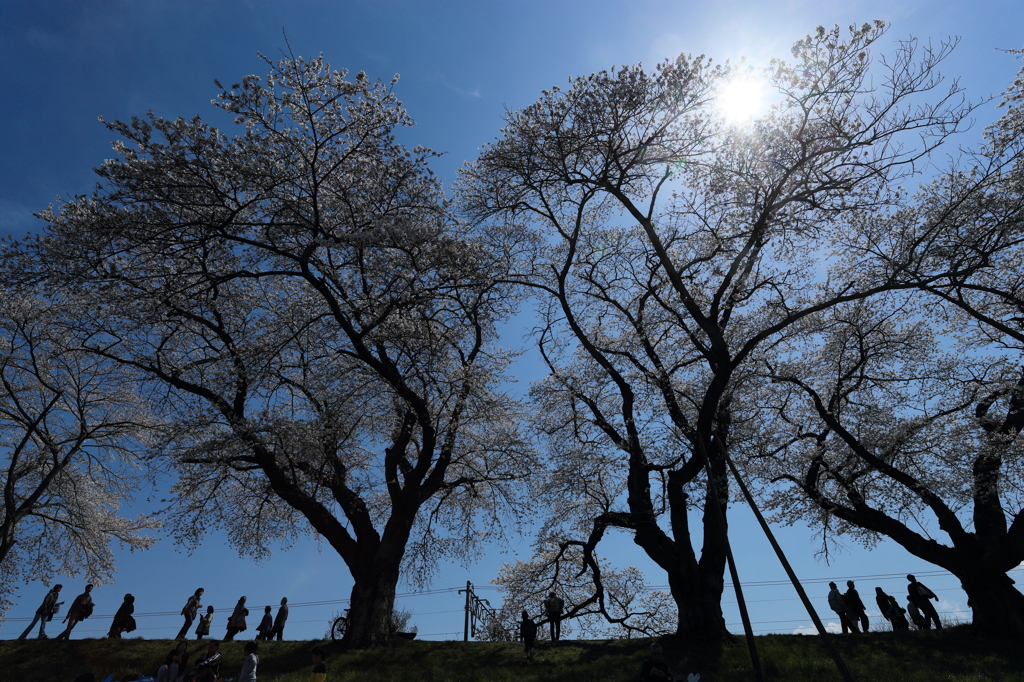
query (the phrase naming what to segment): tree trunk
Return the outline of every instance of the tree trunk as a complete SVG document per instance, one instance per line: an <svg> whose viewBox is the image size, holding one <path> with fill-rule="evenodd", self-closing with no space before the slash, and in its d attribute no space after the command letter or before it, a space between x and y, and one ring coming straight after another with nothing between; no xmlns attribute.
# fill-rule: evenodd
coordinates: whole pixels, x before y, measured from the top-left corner
<svg viewBox="0 0 1024 682"><path fill-rule="evenodd" d="M1014 582L1005 572L997 570L975 570L960 576L962 587L969 597L969 604L973 610L973 624L978 633L987 636L1020 640L1024 639L1024 596L1014 586Z"/></svg>
<svg viewBox="0 0 1024 682"><path fill-rule="evenodd" d="M343 645L348 648L366 649L390 643L394 636L392 620L401 556L391 561L382 561L378 558L370 563L366 571L352 572L355 581L351 592L348 629L343 640Z"/></svg>

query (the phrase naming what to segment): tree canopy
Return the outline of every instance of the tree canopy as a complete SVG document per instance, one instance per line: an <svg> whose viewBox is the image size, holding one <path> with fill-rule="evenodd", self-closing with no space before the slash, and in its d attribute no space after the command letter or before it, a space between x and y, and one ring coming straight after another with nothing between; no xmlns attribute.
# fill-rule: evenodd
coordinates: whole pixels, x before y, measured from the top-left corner
<svg viewBox="0 0 1024 682"><path fill-rule="evenodd" d="M420 147L410 151L395 141L395 128L413 124L388 84L332 70L322 59L287 58L270 63L267 78L248 76L214 100L241 131L232 138L201 119L140 118L107 124L121 139L114 145L119 157L103 163L96 191L41 214L50 226L45 236L10 253L50 285L76 289L85 300L78 332L83 346L146 383L150 408L172 421L159 452L172 460L178 475L173 525L179 538L194 545L209 527L223 528L240 552L261 556L271 543L314 533L340 554L354 577L348 643L362 647L390 639L395 586L402 572L412 582L428 579L438 556L471 556L476 542L513 521L534 456L518 429L519 407L498 388L511 355L495 346L495 325L515 310L516 294L501 284L511 243L455 220L427 165L432 153Z"/></svg>
<svg viewBox="0 0 1024 682"><path fill-rule="evenodd" d="M150 547L155 538L146 532L160 528L159 521L148 514L129 518L120 513L122 506L135 500L146 465L140 453L156 438L161 423L144 409L138 385L114 363L81 349L67 330L68 321L77 317L78 301L58 297L45 300L8 288L0 288L0 479L3 489L0 510L0 613L8 608L10 595L20 583L82 573L96 583L111 582L115 571L113 541L134 549Z"/></svg>
<svg viewBox="0 0 1024 682"><path fill-rule="evenodd" d="M608 527L624 529L665 572L678 609L678 632L691 636L727 637L720 607L727 550L725 454L741 450L760 407L754 400L764 361L789 337L806 333L809 322L830 309L910 285L898 278L849 278L850 259L863 260L862 253L848 247L850 224L864 215L889 215L904 194L902 184L921 176L929 154L964 126L970 111L955 82L944 86L937 67L954 46L923 47L913 40L901 43L893 55L874 58L872 45L885 31L880 21L843 31L821 29L794 44L792 61L774 60L765 75L777 102L749 125L735 125L716 109L715 100L737 70L684 55L649 72L634 65L571 80L569 88L546 90L535 104L509 114L503 132L463 174L461 204L474 218L533 236L537 250L518 278L540 297L539 346L550 375L532 389L554 472L544 484L553 509L546 531L582 541L591 552ZM703 511L703 547L695 548L690 535L691 513Z"/></svg>

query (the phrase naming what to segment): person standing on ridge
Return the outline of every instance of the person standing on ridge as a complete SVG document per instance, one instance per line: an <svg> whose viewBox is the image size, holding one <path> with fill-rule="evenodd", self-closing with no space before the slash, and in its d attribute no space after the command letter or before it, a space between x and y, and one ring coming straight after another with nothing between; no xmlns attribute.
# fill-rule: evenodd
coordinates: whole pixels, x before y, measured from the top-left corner
<svg viewBox="0 0 1024 682"><path fill-rule="evenodd" d="M38 620L39 628L38 638L42 639L46 639L45 628L45 624L51 620L59 605L64 603L56 601L62 588L62 584L55 584L46 595L40 607L36 610L34 618L24 632L20 635L19 640L25 640Z"/></svg>
<svg viewBox="0 0 1024 682"><path fill-rule="evenodd" d="M207 607L207 613L199 618L199 622L195 631L196 639L199 640L210 634L214 612L214 607L211 605Z"/></svg>
<svg viewBox="0 0 1024 682"><path fill-rule="evenodd" d="M287 597L283 597L280 602L280 606L275 618L273 629L267 636L268 641L276 636L276 641L282 641L283 637L283 632L289 613Z"/></svg>
<svg viewBox="0 0 1024 682"><path fill-rule="evenodd" d="M858 591L856 590L854 581L848 579L847 583L848 589L843 596L852 622L859 622L861 629L865 633L869 631L869 620L866 614L866 608L859 595Z"/></svg>
<svg viewBox="0 0 1024 682"><path fill-rule="evenodd" d="M204 588L198 588L195 592L187 601L181 612L185 619L185 623L176 635L175 639L182 639L187 638L188 630L195 619L199 609L202 608L201 599L204 592Z"/></svg>
<svg viewBox="0 0 1024 682"><path fill-rule="evenodd" d="M524 610L521 615L520 630L520 635L523 642L527 659L532 662L534 653L536 639L538 628L535 622L529 617L528 612Z"/></svg>
<svg viewBox="0 0 1024 682"><path fill-rule="evenodd" d="M908 586L908 598L920 609L926 620L926 629L928 629L928 621L934 622L935 629L943 629L937 613L930 600L938 601L937 596L928 588L923 584L917 581L913 574L908 574L907 578L910 584Z"/></svg>
<svg viewBox="0 0 1024 682"><path fill-rule="evenodd" d="M828 602L830 607L839 617L843 635L848 632L859 633L856 623L850 619L846 603L835 582L829 582L830 591L828 597Z"/></svg>
<svg viewBox="0 0 1024 682"><path fill-rule="evenodd" d="M257 632L256 641L267 641L273 629L273 620L271 616L272 607L269 605L265 607L265 611L260 623L256 629Z"/></svg>
<svg viewBox="0 0 1024 682"><path fill-rule="evenodd" d="M556 642L560 640L561 626L561 621L564 609L564 600L556 596L555 592L550 592L544 602L545 611L550 624L551 641Z"/></svg>

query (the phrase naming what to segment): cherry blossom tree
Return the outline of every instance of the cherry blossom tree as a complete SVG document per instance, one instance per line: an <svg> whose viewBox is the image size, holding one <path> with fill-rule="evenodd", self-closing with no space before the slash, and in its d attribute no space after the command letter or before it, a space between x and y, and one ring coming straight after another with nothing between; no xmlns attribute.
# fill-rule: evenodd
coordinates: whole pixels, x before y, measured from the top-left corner
<svg viewBox="0 0 1024 682"><path fill-rule="evenodd" d="M36 245L21 250L51 283L74 288L90 299L81 324L82 341L97 355L130 368L150 386L151 409L172 418L176 427L160 448L176 465L174 525L179 540L195 545L209 528L223 528L241 553L264 556L275 541L287 544L308 533L327 542L344 560L354 579L347 644L364 647L389 641L396 584L403 574L412 584L428 581L439 556L472 556L477 541L502 532L502 524L515 519L533 451L518 432L519 406L496 388L513 354L495 346L495 325L515 310L516 293L501 285L514 242L459 222L450 215L442 189L428 169L431 151L396 143L395 129L413 123L388 84L332 70L322 59L286 58L269 64L267 78L248 76L214 100L241 131L232 138L205 121L150 117L107 126L122 139L114 144L118 157L100 166L97 191L44 213L50 232Z"/></svg>
<svg viewBox="0 0 1024 682"><path fill-rule="evenodd" d="M494 582L504 597L497 616L505 632L516 632L523 610L541 625L539 636L545 638L547 617L543 605L548 593L553 592L566 602L561 633L566 636L578 628L580 635L593 639L645 637L665 635L674 631L677 620L674 603L669 593L649 588L641 572L634 567L616 568L587 548L583 542L548 538L530 560L504 564Z"/></svg>
<svg viewBox="0 0 1024 682"><path fill-rule="evenodd" d="M785 359L769 368L780 393L761 402L775 406L777 416L747 468L788 486L767 488L780 519L810 518L827 534L860 537L868 543L887 535L916 556L956 574L970 599L975 627L989 636L1024 637L1024 598L1006 573L1024 562L1024 506L1021 447L1024 412L1022 258L1024 195L1024 127L1022 121L1023 69L1003 98L1004 116L985 133L985 145L971 152L888 215L866 214L851 222L848 244L858 251L856 276L896 281L913 288L875 301L831 311L805 340L786 349Z"/></svg>
<svg viewBox="0 0 1024 682"><path fill-rule="evenodd" d="M110 582L116 569L111 544L115 541L133 550L150 547L155 538L145 533L161 526L152 516L139 514L134 520L119 513L123 505L133 502L147 471L139 455L159 424L144 412L135 385L116 364L77 348L62 323L75 307L70 301L46 301L5 288L0 291L0 438L2 501L0 508L0 611L5 611L18 584L34 580L48 582L54 575L84 575L96 583Z"/></svg>
<svg viewBox="0 0 1024 682"><path fill-rule="evenodd" d="M509 114L501 136L464 170L460 193L463 209L476 219L534 238L535 252L519 277L540 296L539 348L550 374L533 388L538 423L547 439L553 473L544 486L552 517L543 532L583 541L592 550L608 529L623 529L665 572L678 612L677 631L689 637L728 638L720 605L728 550L726 454L745 437L737 425L745 425L756 407L751 401L763 356L789 335L804 332L803 320L828 308L902 286L896 279L870 281L833 277L831 270L849 265L844 233L850 216L891 210L901 195L901 184L917 176L927 155L961 128L969 111L955 83L944 87L936 69L953 44L932 48L905 40L885 59L870 54L885 27L878 22L844 31L820 29L793 45L793 61L775 60L764 74L776 100L768 113L747 125L732 124L715 107L716 96L739 71L685 55L657 66L652 73L634 65L571 80L567 89L546 90L535 104ZM702 547L695 547L690 533L691 515L702 512Z"/></svg>

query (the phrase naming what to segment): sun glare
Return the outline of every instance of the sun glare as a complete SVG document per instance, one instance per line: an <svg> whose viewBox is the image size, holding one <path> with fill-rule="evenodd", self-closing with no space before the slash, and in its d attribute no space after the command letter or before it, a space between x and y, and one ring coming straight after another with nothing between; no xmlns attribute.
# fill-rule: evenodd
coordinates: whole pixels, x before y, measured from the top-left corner
<svg viewBox="0 0 1024 682"><path fill-rule="evenodd" d="M759 80L751 78L739 78L730 81L722 87L717 97L717 105L721 113L727 122L739 125L747 122L763 111L765 98L763 83Z"/></svg>

